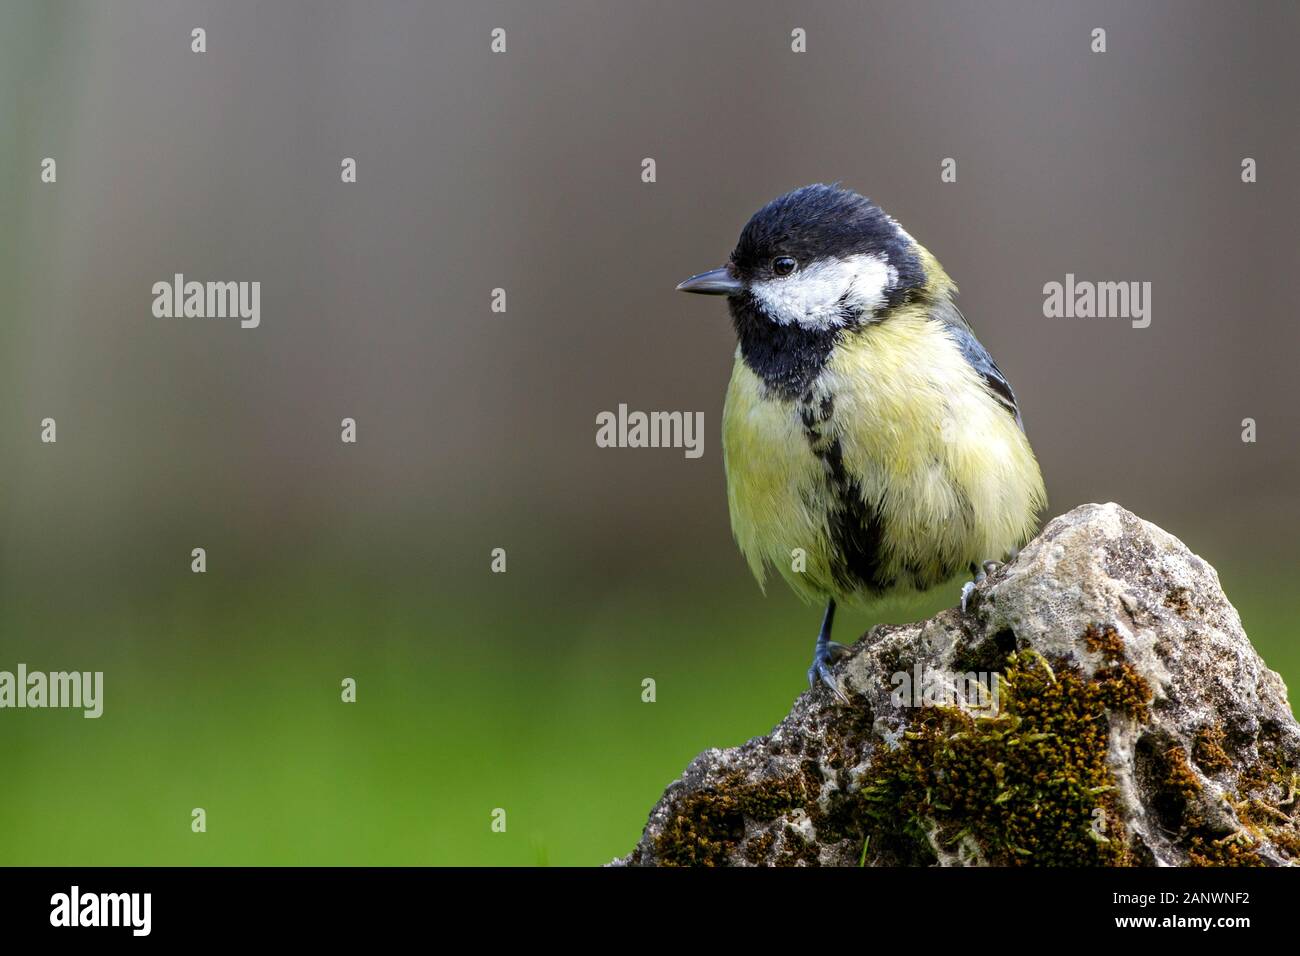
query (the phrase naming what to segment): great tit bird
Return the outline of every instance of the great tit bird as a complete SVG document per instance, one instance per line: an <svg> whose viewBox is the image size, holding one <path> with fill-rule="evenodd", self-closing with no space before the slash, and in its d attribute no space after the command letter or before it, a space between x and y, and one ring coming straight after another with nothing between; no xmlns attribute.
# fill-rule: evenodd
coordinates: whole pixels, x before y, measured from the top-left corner
<svg viewBox="0 0 1300 956"><path fill-rule="evenodd" d="M957 289L935 258L871 200L839 186L816 184L795 190L766 204L748 221L726 266L693 276L676 286L680 291L726 296L738 342L723 413L723 450L731 524L737 542L761 588L770 565L807 601L827 602L808 677L811 687L820 679L843 701L830 665L845 649L830 639L836 603L869 604L890 595L928 589L968 569L975 577L962 590L962 608L977 580L1027 541L1047 500L1041 473L1025 434L1014 391L953 302Z"/></svg>

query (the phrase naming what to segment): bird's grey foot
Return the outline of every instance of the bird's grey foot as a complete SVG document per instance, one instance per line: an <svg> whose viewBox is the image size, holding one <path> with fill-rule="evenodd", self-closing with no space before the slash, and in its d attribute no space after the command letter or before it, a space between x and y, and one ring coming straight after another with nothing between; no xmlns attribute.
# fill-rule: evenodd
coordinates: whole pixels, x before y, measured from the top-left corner
<svg viewBox="0 0 1300 956"><path fill-rule="evenodd" d="M974 593L976 586L976 581L968 581L962 586L960 594L960 606L963 613L967 612L969 597Z"/></svg>
<svg viewBox="0 0 1300 956"><path fill-rule="evenodd" d="M960 606L963 613L967 611L970 598L978 586L984 583L989 573L997 568L996 562L985 562L983 566L977 569L973 564L971 569L974 573L973 579L965 583L961 590L961 601Z"/></svg>
<svg viewBox="0 0 1300 956"><path fill-rule="evenodd" d="M828 603L820 632L817 639L812 663L807 672L810 689L814 689L819 679L829 688L842 703L849 704L849 698L840 688L832 673L833 663L847 653L848 648L830 639L836 605L832 598Z"/></svg>
<svg viewBox="0 0 1300 956"><path fill-rule="evenodd" d="M812 663L807 672L810 690L815 688L818 680L825 684L842 703L849 704L849 699L841 689L832 672L833 664L848 652L848 648L836 642L819 638L816 644Z"/></svg>
<svg viewBox="0 0 1300 956"><path fill-rule="evenodd" d="M985 561L977 568L973 566L974 578L964 584L961 590L961 609L963 613L967 611L970 598L978 586L983 584L990 575L994 574L1018 556L1018 550L1012 549L1008 553L1004 562L989 560Z"/></svg>

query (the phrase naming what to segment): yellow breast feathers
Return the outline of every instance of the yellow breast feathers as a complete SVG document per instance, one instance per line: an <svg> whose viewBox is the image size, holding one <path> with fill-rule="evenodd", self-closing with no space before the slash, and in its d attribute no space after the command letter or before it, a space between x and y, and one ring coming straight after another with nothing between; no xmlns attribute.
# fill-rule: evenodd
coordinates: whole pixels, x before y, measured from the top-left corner
<svg viewBox="0 0 1300 956"><path fill-rule="evenodd" d="M740 547L761 585L771 564L804 599L870 600L897 590L928 589L985 560L999 560L1031 536L1046 495L1035 457L1012 412L992 395L980 374L968 362L949 327L919 307L900 309L881 322L843 333L809 392L793 400L776 397L744 362L738 349L723 415L723 447L732 527Z"/></svg>

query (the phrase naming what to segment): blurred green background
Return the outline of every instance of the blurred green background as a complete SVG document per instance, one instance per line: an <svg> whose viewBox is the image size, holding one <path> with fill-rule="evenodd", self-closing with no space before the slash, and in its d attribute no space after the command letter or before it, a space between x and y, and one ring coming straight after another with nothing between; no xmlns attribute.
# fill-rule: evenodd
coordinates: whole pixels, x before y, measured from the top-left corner
<svg viewBox="0 0 1300 956"><path fill-rule="evenodd" d="M7 3L0 11L0 669L103 670L105 714L0 710L0 864L596 864L629 851L662 789L701 748L732 745L770 729L801 690L818 616L775 582L763 597L730 541L716 431L734 343L721 305L673 294L677 280L723 261L747 215L772 196L805 182L838 179L875 197L941 259L962 288L962 307L1016 387L1057 515L1082 502L1114 500L1177 535L1216 567L1259 652L1294 688L1300 681L1294 617L1300 527L1295 295L1300 186L1289 172L1299 151L1295 4L806 4L645 4L551 3ZM262 281L262 325L152 318L150 286L178 271L192 278ZM1153 325L1043 319L1041 286L1065 276L1153 282ZM705 411L705 454L595 448L595 415L618 407ZM912 620L954 603L955 587L888 609L887 620ZM841 640L883 618L843 613ZM340 157L358 158L359 182L339 183ZM1087 52L1095 25L1110 31L1105 57ZM1240 183L1240 158L1258 158L1260 182ZM507 28L508 54L488 53L489 30ZM809 53L789 53L791 27L808 30ZM344 415L360 423L356 446L338 441ZM189 52L191 27L208 29L208 53ZM38 181L43 157L58 159L58 184ZM57 418L58 444L40 444L39 422ZM207 548L208 573L190 573L191 548ZM358 680L358 703L339 703L342 678ZM939 182L945 156L958 158L958 183ZM206 808L208 833L190 833L191 808ZM658 183L639 181L644 156L658 159ZM488 311L494 287L509 292L505 316ZM1245 416L1259 421L1258 443L1239 440ZM489 573L495 547L507 549L508 573ZM493 808L507 810L507 832L490 832ZM657 681L657 702L640 701L644 677Z"/></svg>

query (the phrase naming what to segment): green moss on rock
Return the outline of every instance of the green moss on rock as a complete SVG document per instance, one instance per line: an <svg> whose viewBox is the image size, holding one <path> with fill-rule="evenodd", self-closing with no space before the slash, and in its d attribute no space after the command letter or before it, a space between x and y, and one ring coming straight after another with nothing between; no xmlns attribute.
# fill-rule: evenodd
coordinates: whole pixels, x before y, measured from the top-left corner
<svg viewBox="0 0 1300 956"><path fill-rule="evenodd" d="M1216 725L1212 727L1204 727L1197 731L1193 751L1193 758L1198 766L1207 774L1214 774L1232 767L1232 762L1224 748L1226 736L1221 726Z"/></svg>
<svg viewBox="0 0 1300 956"><path fill-rule="evenodd" d="M1263 866L1270 864L1258 851L1265 840L1270 841L1285 858L1300 859L1300 819L1296 799L1296 778L1284 763L1271 763L1267 745L1260 747L1260 760L1236 776L1235 785L1224 794L1210 799L1226 800L1240 826L1226 833L1210 823L1204 811L1205 791L1183 747L1177 745L1161 750L1154 760L1159 786L1152 803L1164 826L1187 840L1189 865L1218 867ZM1195 737L1191 757L1203 771L1218 772L1229 769L1233 763L1222 746L1227 737L1220 727L1202 728Z"/></svg>
<svg viewBox="0 0 1300 956"><path fill-rule="evenodd" d="M1115 662L1123 660L1126 652L1125 644L1121 636L1113 625L1100 626L1093 624L1085 632L1083 637L1086 648L1091 652L1101 654L1104 660Z"/></svg>
<svg viewBox="0 0 1300 956"><path fill-rule="evenodd" d="M1118 709L1136 718L1144 718L1152 691L1128 664L1105 668L1090 680L1073 664L1059 660L1054 666L1031 650L1010 655L999 691L1003 710L994 718L975 717L955 708L930 708L919 711L898 749L880 748L860 795L871 824L872 846L890 846L901 862L917 862L909 844L924 857L931 833L942 845L974 847L987 862L997 865L1124 865L1130 861L1129 843L1114 806L1113 782L1107 766L1108 709Z"/></svg>
<svg viewBox="0 0 1300 956"><path fill-rule="evenodd" d="M675 810L669 823L655 841L656 854L664 866L707 866L726 865L729 855L744 838L746 818L765 821L774 819L816 797L816 790L810 793L801 774L755 783L748 782L743 774L735 773L720 781L716 786L685 796ZM771 847L769 837L767 847L748 847L750 853L765 852Z"/></svg>

